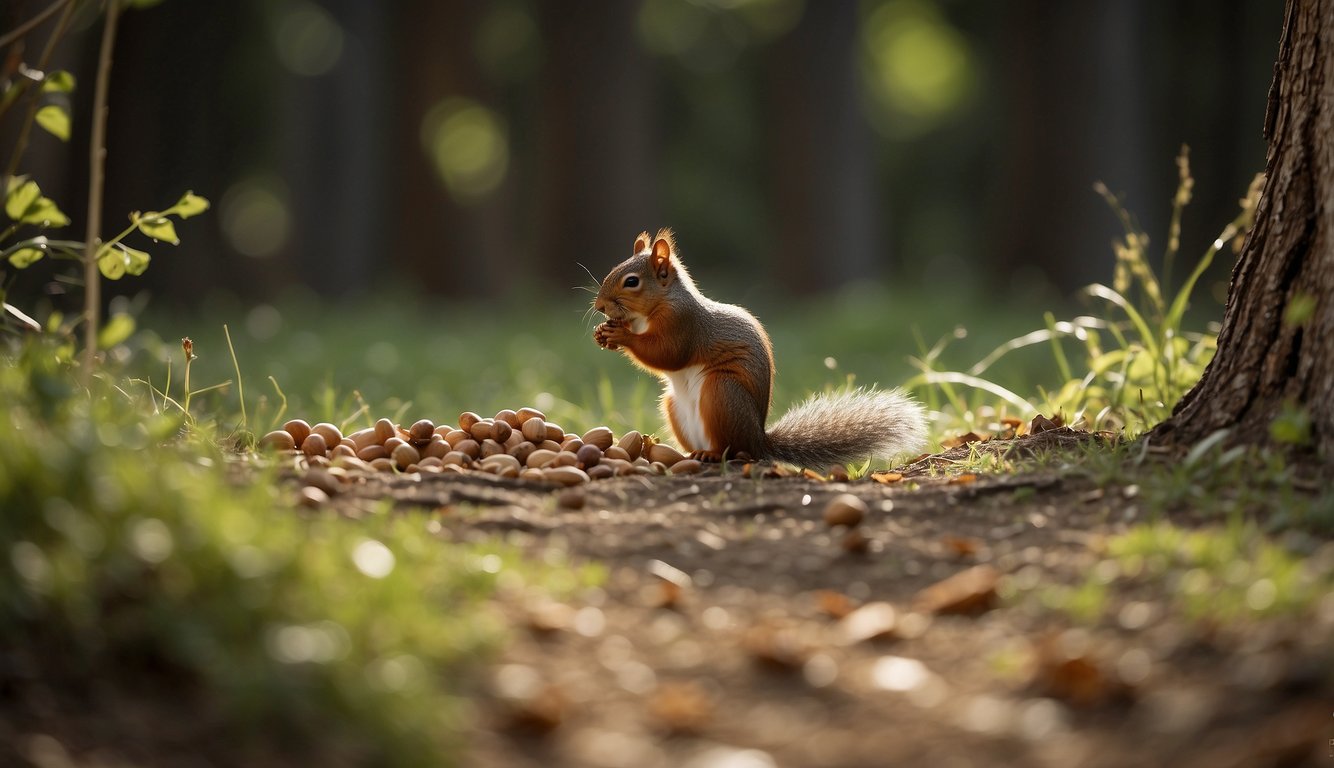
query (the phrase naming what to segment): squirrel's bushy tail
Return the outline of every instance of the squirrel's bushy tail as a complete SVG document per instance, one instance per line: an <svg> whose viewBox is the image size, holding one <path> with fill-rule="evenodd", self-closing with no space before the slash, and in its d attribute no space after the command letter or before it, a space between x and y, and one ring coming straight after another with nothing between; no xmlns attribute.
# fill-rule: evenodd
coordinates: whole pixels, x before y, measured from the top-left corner
<svg viewBox="0 0 1334 768"><path fill-rule="evenodd" d="M924 408L900 389L886 390L858 389L850 391L815 395L786 413L767 433L769 452L764 458L822 470L834 465L864 460L870 457L887 458L901 452L920 450L926 438L926 422Z"/></svg>

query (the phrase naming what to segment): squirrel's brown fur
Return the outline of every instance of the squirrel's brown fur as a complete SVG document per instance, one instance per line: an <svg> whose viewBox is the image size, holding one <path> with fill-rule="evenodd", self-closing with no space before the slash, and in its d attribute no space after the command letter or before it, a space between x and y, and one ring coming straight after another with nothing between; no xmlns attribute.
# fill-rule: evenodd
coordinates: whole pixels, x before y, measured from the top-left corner
<svg viewBox="0 0 1334 768"><path fill-rule="evenodd" d="M613 269L604 280L594 306L608 318L594 332L595 342L606 349L623 349L636 364L664 380L662 407L679 444L695 458L714 461L739 454L820 468L874 456L882 457L917 448L925 438L925 419L921 407L900 391L857 390L843 393L818 395L790 411L766 433L765 427L771 396L774 369L771 342L758 320L745 309L709 300L699 292L678 256L672 232L664 229L651 239L646 231L636 238L633 255Z"/></svg>

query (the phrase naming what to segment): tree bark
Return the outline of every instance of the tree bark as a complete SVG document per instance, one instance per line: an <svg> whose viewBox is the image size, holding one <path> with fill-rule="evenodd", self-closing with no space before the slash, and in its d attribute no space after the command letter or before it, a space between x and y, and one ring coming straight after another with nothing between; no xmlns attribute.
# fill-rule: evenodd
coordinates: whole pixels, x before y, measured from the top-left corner
<svg viewBox="0 0 1334 768"><path fill-rule="evenodd" d="M1233 272L1216 356L1197 385L1179 403L1172 416L1153 431L1154 438L1182 445L1195 442L1220 429L1230 429L1232 442L1269 443L1271 423L1286 407L1303 409L1310 420L1311 447L1323 463L1334 461L1334 0L1288 0L1266 118L1267 178L1256 212L1256 221ZM1314 302L1314 311L1289 313L1294 302Z"/></svg>

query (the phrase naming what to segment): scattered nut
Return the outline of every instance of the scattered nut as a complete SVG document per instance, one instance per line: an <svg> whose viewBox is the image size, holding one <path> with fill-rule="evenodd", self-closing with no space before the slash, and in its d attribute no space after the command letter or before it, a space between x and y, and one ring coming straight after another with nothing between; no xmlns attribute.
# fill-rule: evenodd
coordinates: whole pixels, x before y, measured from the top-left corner
<svg viewBox="0 0 1334 768"><path fill-rule="evenodd" d="M867 505L859 498L851 494L842 494L829 501L823 512L823 518L826 524L833 526L842 525L854 527L860 524L868 511Z"/></svg>
<svg viewBox="0 0 1334 768"><path fill-rule="evenodd" d="M296 442L291 432L284 430L276 430L266 434L260 439L258 444L262 448L279 451L290 451L296 449Z"/></svg>

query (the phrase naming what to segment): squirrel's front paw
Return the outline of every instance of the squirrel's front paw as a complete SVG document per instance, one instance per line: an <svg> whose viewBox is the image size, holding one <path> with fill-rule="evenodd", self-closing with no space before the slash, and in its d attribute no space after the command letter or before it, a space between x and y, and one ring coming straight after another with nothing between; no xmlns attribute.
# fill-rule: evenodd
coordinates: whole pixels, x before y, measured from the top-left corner
<svg viewBox="0 0 1334 768"><path fill-rule="evenodd" d="M602 348L612 350L619 349L629 335L627 329L622 325L605 322L596 327L593 337L595 342Z"/></svg>

